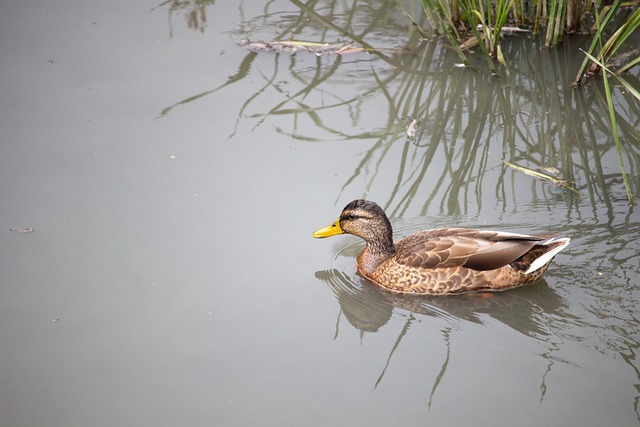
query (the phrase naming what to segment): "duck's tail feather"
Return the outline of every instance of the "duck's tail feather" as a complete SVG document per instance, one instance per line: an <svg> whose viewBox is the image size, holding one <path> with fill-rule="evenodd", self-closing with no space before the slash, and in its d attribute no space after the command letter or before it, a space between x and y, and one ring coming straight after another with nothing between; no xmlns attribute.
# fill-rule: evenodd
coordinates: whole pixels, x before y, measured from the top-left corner
<svg viewBox="0 0 640 427"><path fill-rule="evenodd" d="M560 238L554 237L536 245L537 248L543 248L546 250L531 263L525 272L525 274L531 273L547 265L553 258L556 255L566 247L570 242L570 238L564 237Z"/></svg>

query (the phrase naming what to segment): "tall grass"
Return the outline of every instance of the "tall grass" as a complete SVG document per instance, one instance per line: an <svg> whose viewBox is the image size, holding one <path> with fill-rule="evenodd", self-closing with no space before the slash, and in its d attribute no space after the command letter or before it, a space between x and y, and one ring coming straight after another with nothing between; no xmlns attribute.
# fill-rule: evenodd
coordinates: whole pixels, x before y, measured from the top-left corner
<svg viewBox="0 0 640 427"><path fill-rule="evenodd" d="M596 5L588 0L534 0L532 4L524 0L421 0L425 15L435 33L445 35L451 44L458 48L479 45L484 55L488 58L498 59L506 67L500 48L501 35L506 31L524 29L536 35L543 34L545 47L553 47L560 43L567 34L589 31L591 23L596 19L598 23L589 52L593 54L595 47L602 43L602 39L606 33L613 33L608 42L604 44L598 57L605 60L615 55L640 25L640 1L625 2L616 0L610 5L604 5L604 1L599 1ZM640 55L630 56L628 62L620 67L621 72L640 63ZM631 12L629 20L616 19L622 9ZM576 82L580 82L589 63L586 57ZM597 65L592 65L589 71L593 74L598 70ZM621 23L617 31L609 27Z"/></svg>
<svg viewBox="0 0 640 427"><path fill-rule="evenodd" d="M633 198L627 173L626 174L622 151L622 145L620 141L618 130L617 118L610 87L608 74L616 75L606 67L602 60L611 50L615 51L620 44L620 36L632 31L640 24L640 9L637 9L631 19L625 22L614 34L603 47L600 35L600 24L597 18L596 23L598 34L597 38L600 50L599 58L596 58L588 52L584 52L587 59L592 61L593 65L591 68L599 67L602 71L603 83L611 127L612 134L615 144L620 168L628 199L631 205L634 206L635 202ZM623 79L616 76L616 77L640 102L640 93Z"/></svg>
<svg viewBox="0 0 640 427"><path fill-rule="evenodd" d="M616 55L624 44L640 26L640 8L635 9L631 15L611 36L604 45L602 44L603 32L620 6L621 0L615 0L613 4L604 18L601 23L599 15L596 18L596 26L597 30L587 54L579 70L576 79L576 83L580 84L587 75L597 74L602 67L600 62L605 64L615 55ZM628 62L620 66L616 74L622 73L628 70L634 66L640 64L640 55L635 57L630 57ZM595 48L599 46L599 51L596 55ZM591 64L585 74L590 60ZM595 56L596 58L591 58L588 56Z"/></svg>

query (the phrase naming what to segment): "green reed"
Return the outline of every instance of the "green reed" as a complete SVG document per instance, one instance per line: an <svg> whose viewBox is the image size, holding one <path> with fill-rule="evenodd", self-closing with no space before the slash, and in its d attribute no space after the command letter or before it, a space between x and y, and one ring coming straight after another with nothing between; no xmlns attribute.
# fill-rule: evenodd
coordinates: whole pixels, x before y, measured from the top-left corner
<svg viewBox="0 0 640 427"><path fill-rule="evenodd" d="M560 43L566 34L588 31L590 23L595 20L599 22L589 52L593 54L595 47L606 33L613 33L609 41L602 46L602 52L596 56L605 60L615 55L619 49L631 36L640 24L640 4L638 0L627 2L615 0L611 6L604 5L604 1L598 1L597 5L588 0L534 0L531 5L523 0L421 0L424 12L433 31L437 34L443 34L456 49L464 49L479 44L484 55L488 58L498 59L506 67L500 49L500 41L503 33L515 29L526 29L535 35L543 33L545 46L552 47ZM640 63L640 58L637 54L620 67L621 73ZM629 19L615 19L622 8L633 11ZM583 76L589 63L586 58L578 76ZM623 22L617 30L609 28L613 22ZM597 72L598 66L592 63L590 73Z"/></svg>
<svg viewBox="0 0 640 427"><path fill-rule="evenodd" d="M600 51L599 56L600 60L587 52L584 52L587 60L592 61L593 65L590 69L598 66L602 71L602 75L603 83L611 127L611 132L616 146L616 150L620 169L628 199L631 205L635 207L635 203L632 193L627 173L626 172L623 158L622 145L619 136L616 111L614 105L608 75L610 74L617 78L630 92L640 101L640 93L631 85L607 68L602 59L607 57L611 51L615 52L621 43L621 38L626 34L630 34L640 23L640 9L638 9L631 18L622 25L604 45L602 43L602 38L599 37L601 30L599 21L597 18L596 23L598 30L598 35L597 39ZM620 2L615 2L614 6L618 4Z"/></svg>
<svg viewBox="0 0 640 427"><path fill-rule="evenodd" d="M599 62L606 64L614 55L618 54L620 49L624 44L640 26L640 8L636 9L631 15L611 36L604 44L602 44L603 32L620 6L622 0L615 0L601 22L600 17L596 17L596 22L597 30L587 54L597 57L593 59L588 56L586 56L578 72L576 79L577 84L581 84L586 76L596 74L603 68ZM640 56L630 57L628 61L618 67L617 75L622 73L639 64L640 64ZM595 52L596 47L600 47L598 53ZM590 61L592 63L587 70Z"/></svg>

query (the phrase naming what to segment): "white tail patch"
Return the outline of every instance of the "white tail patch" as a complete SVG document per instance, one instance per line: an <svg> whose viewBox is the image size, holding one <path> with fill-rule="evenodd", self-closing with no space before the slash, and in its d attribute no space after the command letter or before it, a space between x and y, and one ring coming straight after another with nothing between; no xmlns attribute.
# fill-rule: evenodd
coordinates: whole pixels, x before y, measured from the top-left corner
<svg viewBox="0 0 640 427"><path fill-rule="evenodd" d="M555 238L555 237L541 243L539 244L545 246L550 244L562 242L563 243L536 259L525 272L525 274L531 273L537 270L545 265L550 262L553 257L567 246L570 242L570 238Z"/></svg>

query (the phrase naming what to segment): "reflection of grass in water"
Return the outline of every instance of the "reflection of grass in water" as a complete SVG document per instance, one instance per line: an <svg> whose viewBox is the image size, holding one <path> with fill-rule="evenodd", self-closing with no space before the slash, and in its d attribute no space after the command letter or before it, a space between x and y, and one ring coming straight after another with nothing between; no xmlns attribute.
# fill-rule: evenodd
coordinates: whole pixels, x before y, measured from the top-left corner
<svg viewBox="0 0 640 427"><path fill-rule="evenodd" d="M170 36L173 36L173 26L171 18L176 12L181 12L185 15L187 24L190 29L197 30L204 33L207 25L207 8L212 6L215 4L215 0L165 0L150 10L153 11L160 8L168 8L169 18Z"/></svg>
<svg viewBox="0 0 640 427"><path fill-rule="evenodd" d="M429 137L429 143L421 149L406 143L401 163L396 165L398 175L394 191L386 205L395 207L401 214L404 203L409 203L418 193L418 189L427 171L442 170L432 189L439 190L442 185L449 185L442 200L443 211L449 213L459 212L459 195L470 182L475 182L478 205L482 180L491 157L499 157L531 165L535 168L543 166L558 166L567 180L575 182L575 176L585 175L591 180L590 170L603 171L603 156L616 147L614 142L598 143L597 134L609 135L609 126L605 120L607 108L600 103L596 92L562 89L562 81L568 88L571 78L562 55L548 55L543 63L539 57L532 57L526 47L514 43L515 51L509 52L518 73L500 81L475 73L464 71L469 78L465 81L452 79L443 73L434 73L428 77L418 75L402 80L394 93L390 93L390 85L378 83L378 89L389 101L389 116L402 116L396 112L413 111L413 116L429 126L423 126L421 138ZM627 103L628 110L620 109L620 125L623 130L631 174L637 176L639 167L632 143L637 135L638 119L632 103ZM383 157L390 149L390 142L402 139L400 134L389 134L380 138L362 160L345 187L354 182L357 175L368 169L371 162L380 165ZM608 188L596 189L603 181L595 180L587 188L594 200L598 193L608 192ZM431 164L436 150L442 150L447 161L445 166ZM421 57L424 70L437 63L436 57ZM407 162L420 155L422 160L408 167ZM367 189L371 188L375 176L371 176ZM408 188L404 194L399 194L400 186ZM503 140L497 142L494 136L500 134ZM577 149L579 156L572 154Z"/></svg>
<svg viewBox="0 0 640 427"><path fill-rule="evenodd" d="M616 0L610 5L601 4L592 8L592 2L581 0L539 0L531 11L521 1L489 0L485 6L483 0L422 0L424 11L435 32L442 32L463 59L462 47L469 44L468 40L459 44L457 43L469 35L478 42L485 57L497 59L508 70L500 45L500 37L505 24L510 21L518 25L526 25L533 12L535 16L534 35L538 32L540 23L546 27L545 46L557 45L567 33L579 31L593 14L596 22L595 32L587 54L577 73L575 84L583 84L586 76L597 74L606 67L604 63L613 60L629 39L633 46L633 34L640 25L640 8L638 3L623 3L631 13L622 12L623 0ZM617 134L616 115L605 70L603 74L603 82L608 102L608 109L613 135L618 153L620 168L629 202L635 205L621 154L621 146ZM640 63L640 52L636 49L625 56L625 60L617 64L619 73L625 72ZM605 44L602 44L607 32L613 33ZM492 71L496 71L490 60Z"/></svg>
<svg viewBox="0 0 640 427"><path fill-rule="evenodd" d="M439 41L422 42L419 32L398 27L389 28L387 15L393 12L393 6L341 9L332 3L319 12L300 2L292 2L301 9L298 15L288 14L286 20L272 27L282 29L273 39L282 39L308 30L320 34L318 40L337 40L332 34L336 33L367 48L371 53L358 63L368 62L370 71L358 69L358 82L369 82L369 87L349 94L340 91L344 84L340 74L349 66L341 56L318 57L308 54L300 58L314 58L316 63L300 72L295 65L299 56L290 57L288 70L282 70L282 54L273 54L273 70L267 73L255 67L256 54L250 51L240 64L238 72L217 87L186 98L163 110L161 116L166 116L175 107L188 104L221 90L227 90L257 73L264 80L262 87L245 100L237 116L236 127L230 137L234 136L238 125L247 119L254 120L254 128L276 117L281 124L287 116L292 124L290 131L280 124L278 131L299 141L344 140L373 140L342 188L342 192L356 184L366 196L381 179L389 184L389 173L379 174L383 170L396 170L385 207L391 207L390 214L401 215L414 200L424 200L423 211L432 203L439 203L442 213L463 212L471 198L481 210L483 183L488 168L499 167L501 159L532 169L553 165L561 170L562 176L595 201L608 194L614 181L606 181L604 163L610 151L619 150L631 176L637 178L640 168L637 149L634 145L640 127L638 109L628 94L616 93L616 121L620 130L619 145L612 141L600 142L602 135L610 135L609 112L606 96L595 86L570 89L574 74L570 52L566 44L552 51L540 53L534 51L538 39L525 40L518 38L503 41L504 55L513 71L499 80L485 72L455 67L458 55L447 51ZM386 119L374 129L353 133L353 128L366 121L368 111L380 110L379 99L381 94L386 100ZM385 26L385 30L407 35L404 48L388 50L389 40L381 41L382 49L377 46L377 25ZM508 196L505 186L509 168L503 167L495 192L504 201ZM249 113L252 107L275 93L279 95L268 110ZM414 138L407 138L405 117L412 117L420 126ZM351 119L347 125L336 124L336 115ZM630 195L638 190L630 179L626 185ZM363 26L362 17L369 13L373 22ZM295 81L283 88L279 82L290 78ZM567 195L567 203L574 204L573 196ZM445 158L445 163L437 164L432 160ZM318 129L328 136L318 137ZM519 195L511 194L514 204ZM402 153L397 161L397 149Z"/></svg>

